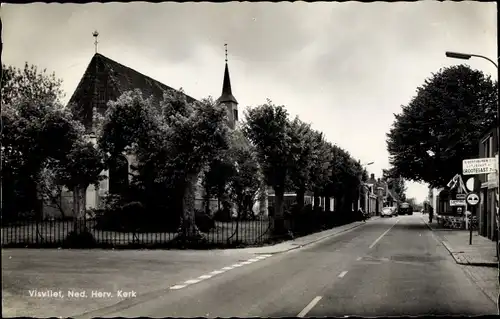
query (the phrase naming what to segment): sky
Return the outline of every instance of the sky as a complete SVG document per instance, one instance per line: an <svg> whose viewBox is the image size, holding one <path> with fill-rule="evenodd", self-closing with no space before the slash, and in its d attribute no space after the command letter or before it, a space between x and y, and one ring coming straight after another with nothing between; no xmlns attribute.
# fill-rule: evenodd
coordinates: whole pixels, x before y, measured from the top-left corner
<svg viewBox="0 0 500 319"><path fill-rule="evenodd" d="M304 3L153 3L31 4L3 4L1 10L4 49L1 63L22 67L26 61L55 74L62 79L66 100L70 98L95 52L93 30L99 31L98 52L174 88L183 88L187 94L198 99L211 95L217 99L221 93L225 59L224 44L228 44L228 57L233 93L239 103L240 114L246 107L262 105L268 98L278 105L285 105L291 117L298 116L323 133L330 142L337 144L363 163L375 162L365 168L377 177L381 176L382 169L389 168L389 155L386 148L386 135L402 105L407 104L415 94L417 87L440 68L464 63L497 79L497 70L488 62L480 59L456 60L445 57L445 50L480 54L495 59L497 55L497 3L420 1L395 3L326 2ZM423 201L429 193L425 184L408 182L407 196Z"/></svg>

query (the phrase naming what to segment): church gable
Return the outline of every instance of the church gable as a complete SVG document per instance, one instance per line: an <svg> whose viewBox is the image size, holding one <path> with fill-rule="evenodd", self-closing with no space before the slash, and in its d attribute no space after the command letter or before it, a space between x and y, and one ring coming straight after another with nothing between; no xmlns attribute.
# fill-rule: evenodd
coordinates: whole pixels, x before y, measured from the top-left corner
<svg viewBox="0 0 500 319"><path fill-rule="evenodd" d="M164 84L134 70L100 54L95 54L85 72L80 82L72 96L68 104L75 112L88 130L92 125L92 111L94 107L102 114L107 110L107 101L115 100L125 92L131 90L140 89L145 98L153 97L153 104L158 108L165 92L176 90ZM187 95L186 95L188 101L193 102L197 100Z"/></svg>

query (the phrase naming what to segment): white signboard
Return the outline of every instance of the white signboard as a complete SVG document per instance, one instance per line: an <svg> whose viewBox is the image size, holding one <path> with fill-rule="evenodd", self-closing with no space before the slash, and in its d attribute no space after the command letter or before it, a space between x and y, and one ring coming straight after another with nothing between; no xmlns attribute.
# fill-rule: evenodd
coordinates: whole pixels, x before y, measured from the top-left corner
<svg viewBox="0 0 500 319"><path fill-rule="evenodd" d="M479 202L479 196L475 193L471 193L467 196L467 200L466 198L468 204L474 206L478 204Z"/></svg>
<svg viewBox="0 0 500 319"><path fill-rule="evenodd" d="M496 172L496 158L481 158L479 159L475 159L463 160L463 175L487 174Z"/></svg>
<svg viewBox="0 0 500 319"><path fill-rule="evenodd" d="M450 206L466 206L466 200L450 200Z"/></svg>

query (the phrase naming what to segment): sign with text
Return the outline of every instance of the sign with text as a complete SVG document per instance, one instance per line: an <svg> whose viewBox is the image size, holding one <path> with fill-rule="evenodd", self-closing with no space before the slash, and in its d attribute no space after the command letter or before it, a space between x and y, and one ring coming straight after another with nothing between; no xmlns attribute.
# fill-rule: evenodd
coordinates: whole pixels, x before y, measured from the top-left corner
<svg viewBox="0 0 500 319"><path fill-rule="evenodd" d="M450 200L450 206L466 206L466 200Z"/></svg>
<svg viewBox="0 0 500 319"><path fill-rule="evenodd" d="M458 195L457 193L455 197L456 199L457 200L465 200L466 198L466 194L464 193L458 193Z"/></svg>
<svg viewBox="0 0 500 319"><path fill-rule="evenodd" d="M496 173L496 158L481 158L479 159L473 159L463 160L463 175L472 175L481 174Z"/></svg>

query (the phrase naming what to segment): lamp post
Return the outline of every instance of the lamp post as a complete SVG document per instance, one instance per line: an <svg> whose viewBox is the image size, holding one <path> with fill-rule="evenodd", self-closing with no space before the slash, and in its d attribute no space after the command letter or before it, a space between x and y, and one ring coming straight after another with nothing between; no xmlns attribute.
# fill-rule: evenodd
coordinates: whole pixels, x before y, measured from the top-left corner
<svg viewBox="0 0 500 319"><path fill-rule="evenodd" d="M459 59L468 60L472 57L482 58L490 62L498 69L498 65L494 61L487 57L482 55L466 53L452 52L448 51L445 53L446 57ZM497 130L497 152L500 158L500 105L498 102L498 96L497 99L497 114L496 118ZM498 205L499 205L498 200L498 195L497 194L496 203L496 209L497 231L497 241L496 245L497 255L497 259L499 258L500 242L500 233ZM498 194L500 185L500 159L497 162L497 189L496 193ZM500 301L500 295L499 293L498 301ZM500 275L499 277L499 283L500 281Z"/></svg>

